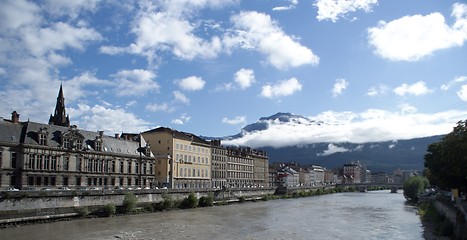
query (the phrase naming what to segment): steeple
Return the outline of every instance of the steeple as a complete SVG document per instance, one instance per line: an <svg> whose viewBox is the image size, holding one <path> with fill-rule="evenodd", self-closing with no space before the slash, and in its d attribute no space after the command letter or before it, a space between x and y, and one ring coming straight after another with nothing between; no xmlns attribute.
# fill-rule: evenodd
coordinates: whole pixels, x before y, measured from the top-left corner
<svg viewBox="0 0 467 240"><path fill-rule="evenodd" d="M66 113L65 106L65 100L61 83L59 93L57 99L54 115L50 114L49 124L63 126L69 127L70 125L69 117Z"/></svg>

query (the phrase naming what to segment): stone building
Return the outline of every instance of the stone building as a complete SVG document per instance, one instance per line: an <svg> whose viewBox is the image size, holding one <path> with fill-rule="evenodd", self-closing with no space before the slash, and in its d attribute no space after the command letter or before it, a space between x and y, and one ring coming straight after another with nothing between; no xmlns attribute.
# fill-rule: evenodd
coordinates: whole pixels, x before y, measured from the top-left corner
<svg viewBox="0 0 467 240"><path fill-rule="evenodd" d="M169 128L160 127L141 133L151 147L151 150L157 159L157 171L156 176L159 186L180 189L188 189L211 188L211 147L210 143L193 134L174 130Z"/></svg>
<svg viewBox="0 0 467 240"><path fill-rule="evenodd" d="M13 186L20 189L27 187L37 188L42 187L58 187L62 186L79 187L148 187L154 182L155 160L141 136L137 136L137 141L122 139L117 135L113 137L107 136L102 131L96 132L78 129L75 125L70 125L69 117L65 113L64 96L61 86L54 115L50 117L49 125L28 121L23 123L19 119L19 115L15 110L12 114L11 120L0 119L0 187Z"/></svg>
<svg viewBox="0 0 467 240"><path fill-rule="evenodd" d="M211 145L213 153L213 177L212 181L214 187L225 188L225 187L236 188L242 188L267 187L269 182L268 173L269 159L264 151L252 149L248 147L239 147L227 146L229 147L222 146L220 140L212 140Z"/></svg>

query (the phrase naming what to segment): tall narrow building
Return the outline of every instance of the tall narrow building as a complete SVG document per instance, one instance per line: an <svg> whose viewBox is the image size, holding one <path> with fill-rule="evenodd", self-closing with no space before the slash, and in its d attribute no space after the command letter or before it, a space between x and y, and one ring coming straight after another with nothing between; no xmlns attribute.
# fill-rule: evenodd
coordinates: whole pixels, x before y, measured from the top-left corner
<svg viewBox="0 0 467 240"><path fill-rule="evenodd" d="M50 114L49 124L51 125L55 125L69 127L70 125L69 117L66 113L65 106L65 100L62 87L61 83L59 93L57 99L54 115Z"/></svg>

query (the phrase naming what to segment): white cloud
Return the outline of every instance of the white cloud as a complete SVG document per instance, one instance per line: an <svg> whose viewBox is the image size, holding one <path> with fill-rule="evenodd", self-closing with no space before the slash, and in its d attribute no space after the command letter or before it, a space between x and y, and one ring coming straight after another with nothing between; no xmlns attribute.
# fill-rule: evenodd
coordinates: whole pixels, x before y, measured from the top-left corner
<svg viewBox="0 0 467 240"><path fill-rule="evenodd" d="M380 21L377 27L368 28L368 35L369 42L375 49L375 53L381 57L395 61L417 61L424 57L431 55L436 50L462 46L467 39L467 4L454 4L452 14L456 22L451 26L446 24L444 16L437 12L423 16L421 15L407 16L388 22Z"/></svg>
<svg viewBox="0 0 467 240"><path fill-rule="evenodd" d="M84 104L78 104L78 108L67 108L69 115L73 116L71 120L73 123L79 126L85 126L86 130L95 131L101 130L104 131L110 135L124 131L137 133L149 129L149 123L136 117L133 113L126 112L125 110L117 108L112 109L97 105L91 106Z"/></svg>
<svg viewBox="0 0 467 240"><path fill-rule="evenodd" d="M249 69L245 69L243 68L241 69L235 73L235 82L239 85L241 89L245 89L251 86L255 81L255 76L253 70Z"/></svg>
<svg viewBox="0 0 467 240"><path fill-rule="evenodd" d="M189 104L190 103L190 99L185 95L182 93L178 91L174 91L173 94L176 101L186 104Z"/></svg>
<svg viewBox="0 0 467 240"><path fill-rule="evenodd" d="M336 82L333 87L332 94L333 92L333 97L337 97L338 95L342 94L344 90L348 87L349 83L344 79L337 79Z"/></svg>
<svg viewBox="0 0 467 240"><path fill-rule="evenodd" d="M461 76L457 77L454 77L456 78L452 80L448 83L447 84L443 84L440 88L441 90L446 91L450 89L452 87L458 83L461 83L467 81L467 76Z"/></svg>
<svg viewBox="0 0 467 240"><path fill-rule="evenodd" d="M62 16L66 16L74 19L79 15L82 10L95 11L98 5L101 0L75 0L71 1L53 0L47 0L45 3L45 7L48 12L53 15L58 17Z"/></svg>
<svg viewBox="0 0 467 240"><path fill-rule="evenodd" d="M467 101L467 85L463 85L463 87L462 85L459 91L457 91L457 93L458 97L463 101Z"/></svg>
<svg viewBox="0 0 467 240"><path fill-rule="evenodd" d="M275 11L284 11L294 9L298 3L298 0L290 0L289 3L289 5L285 6L281 6L275 7L271 10Z"/></svg>
<svg viewBox="0 0 467 240"><path fill-rule="evenodd" d="M331 155L335 153L343 152L347 152L350 151L350 150L344 147L340 147L337 145L331 143L329 144L328 145L328 149L325 150L321 153L317 153L317 156L326 156Z"/></svg>
<svg viewBox="0 0 467 240"><path fill-rule="evenodd" d="M152 104L147 104L145 107L145 109L151 112L156 112L160 111L165 112L172 112L174 110L173 108L168 105L170 104L164 103L160 104L154 103Z"/></svg>
<svg viewBox="0 0 467 240"><path fill-rule="evenodd" d="M386 93L389 89L386 85L382 84L381 85L372 87L368 90L367 95L373 97L373 96L382 95Z"/></svg>
<svg viewBox="0 0 467 240"><path fill-rule="evenodd" d="M116 89L117 95L122 96L138 96L146 93L152 91L158 91L160 87L158 83L153 80L157 77L155 73L151 71L142 69L134 69L130 70L122 70L112 75L111 75L114 79L117 85Z"/></svg>
<svg viewBox="0 0 467 240"><path fill-rule="evenodd" d="M17 29L26 26L35 26L43 20L39 14L40 8L36 4L23 0L8 0L6 1L2 1L2 6L0 9L0 26L4 29L16 30Z"/></svg>
<svg viewBox="0 0 467 240"><path fill-rule="evenodd" d="M316 124L312 125L308 124L270 124L267 130L245 134L242 138L224 142L225 144L258 147L268 146L277 147L290 146L325 142L334 143L340 143L345 142L358 143L375 142L407 139L445 134L449 133L459 120L465 119L467 111L459 111L455 110L433 113L411 113L405 114L375 109L371 109L366 111L358 113L348 112L328 112L309 118L318 121L323 121L321 125ZM325 120L334 118L334 122Z"/></svg>
<svg viewBox="0 0 467 240"><path fill-rule="evenodd" d="M179 117L180 118L174 119L172 121L173 124L182 125L190 121L191 117L189 116L185 113L183 114Z"/></svg>
<svg viewBox="0 0 467 240"><path fill-rule="evenodd" d="M405 104L401 104L398 106L401 110L401 113L405 114L408 113L416 113L418 111L417 108L409 104L403 103Z"/></svg>
<svg viewBox="0 0 467 240"><path fill-rule="evenodd" d="M229 37L227 35L224 39L224 43L227 48L239 46L248 49L256 50L265 55L268 63L279 69L287 69L291 67L296 67L308 64L317 65L319 62L319 57L315 55L309 48L303 46L290 36L286 35L276 22L272 20L270 16L262 13L254 12L242 12L231 17L231 20L237 29L234 35Z"/></svg>
<svg viewBox="0 0 467 240"><path fill-rule="evenodd" d="M135 42L126 47L110 46L103 46L100 50L102 53L115 54L126 52L141 55L146 57L150 63L158 56L160 52L169 52L179 58L186 60L191 60L195 58L214 58L221 52L222 48L221 38L214 36L208 41L196 35L199 26L192 23L195 13L204 8L219 8L231 4L235 4L235 1L204 0L206 1L165 1L145 2L140 5L140 9L133 22L131 30L136 36Z"/></svg>
<svg viewBox="0 0 467 240"><path fill-rule="evenodd" d="M225 116L222 120L222 122L230 125L237 125L241 124L242 125L246 124L246 117L244 116L237 116L233 119L230 119L226 117Z"/></svg>
<svg viewBox="0 0 467 240"><path fill-rule="evenodd" d="M175 83L179 85L179 87L185 90L190 91L195 91L203 89L205 82L201 77L193 76L192 76L179 80L175 81Z"/></svg>
<svg viewBox="0 0 467 240"><path fill-rule="evenodd" d="M354 12L360 10L362 10L366 12L370 12L375 5L377 4L377 0L317 0L314 6L318 8L318 14L316 18L320 21L325 20L330 20L336 22L340 18L344 17L350 12Z"/></svg>
<svg viewBox="0 0 467 240"><path fill-rule="evenodd" d="M276 85L272 85L268 84L262 87L261 97L262 96L268 98L282 97L285 96L293 95L296 91L301 91L302 87L302 84L295 78L290 78L292 79L285 80L278 82Z"/></svg>
<svg viewBox="0 0 467 240"><path fill-rule="evenodd" d="M394 89L393 92L397 95L401 96L405 96L407 94L413 95L417 96L426 94L432 92L432 90L428 89L425 83L426 82L420 81L419 82L409 85L405 83Z"/></svg>

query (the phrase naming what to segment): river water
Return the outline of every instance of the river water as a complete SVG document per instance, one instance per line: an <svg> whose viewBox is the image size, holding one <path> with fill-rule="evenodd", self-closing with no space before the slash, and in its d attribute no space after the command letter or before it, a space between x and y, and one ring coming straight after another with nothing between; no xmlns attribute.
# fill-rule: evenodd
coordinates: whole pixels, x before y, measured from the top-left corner
<svg viewBox="0 0 467 240"><path fill-rule="evenodd" d="M342 193L304 198L263 201L214 207L126 216L77 220L24 226L14 228L0 229L1 239L9 240L18 239L52 240L75 239L320 239L423 239L423 229L419 218L416 214L416 208L405 204L405 199L401 193L394 194L387 191L376 191L364 193Z"/></svg>

